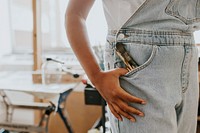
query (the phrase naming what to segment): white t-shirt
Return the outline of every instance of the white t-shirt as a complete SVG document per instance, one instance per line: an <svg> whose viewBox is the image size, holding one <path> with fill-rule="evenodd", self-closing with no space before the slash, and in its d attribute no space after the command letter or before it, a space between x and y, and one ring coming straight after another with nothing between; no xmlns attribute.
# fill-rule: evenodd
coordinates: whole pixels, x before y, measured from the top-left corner
<svg viewBox="0 0 200 133"><path fill-rule="evenodd" d="M102 0L104 9L104 11L106 19L108 25L108 29L113 30L118 30L131 16L131 15L135 13L138 8L142 5L145 0Z"/></svg>

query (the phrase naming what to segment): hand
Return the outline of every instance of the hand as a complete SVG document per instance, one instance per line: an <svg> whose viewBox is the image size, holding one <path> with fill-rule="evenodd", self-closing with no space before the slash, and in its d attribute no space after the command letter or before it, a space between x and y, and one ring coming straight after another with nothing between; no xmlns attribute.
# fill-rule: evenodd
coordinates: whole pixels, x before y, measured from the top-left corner
<svg viewBox="0 0 200 133"><path fill-rule="evenodd" d="M146 104L146 102L144 100L131 95L125 91L120 87L119 78L121 76L127 73L128 72L126 69L122 68L118 68L105 72L101 72L95 76L94 81L93 83L102 96L107 102L110 109L114 116L121 121L123 120L122 117L123 116L128 119L134 122L136 121L134 117L130 114L135 114L140 116L144 116L144 113L143 113L137 109L132 107L128 105L129 102L133 103Z"/></svg>

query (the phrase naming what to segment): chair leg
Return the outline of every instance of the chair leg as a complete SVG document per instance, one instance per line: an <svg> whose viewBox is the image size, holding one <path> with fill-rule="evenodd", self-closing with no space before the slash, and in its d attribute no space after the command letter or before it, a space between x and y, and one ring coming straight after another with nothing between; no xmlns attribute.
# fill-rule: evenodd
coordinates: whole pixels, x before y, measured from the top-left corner
<svg viewBox="0 0 200 133"><path fill-rule="evenodd" d="M49 105L48 108L47 108L42 116L42 117L38 125L38 126L42 126L44 120L45 121L46 119L46 123L45 126L46 124L45 128L45 132L48 133L48 126L50 114L54 111L55 111L55 106L52 102L50 107Z"/></svg>
<svg viewBox="0 0 200 133"><path fill-rule="evenodd" d="M67 119L68 118L64 116L62 109L58 107L58 111L57 111L64 123L69 133L73 133L73 131Z"/></svg>
<svg viewBox="0 0 200 133"><path fill-rule="evenodd" d="M71 126L70 125L68 120L66 116L65 114L64 116L63 110L65 110L66 106L65 104L64 104L64 108L61 108L60 104L61 106L61 103L65 103L66 99L67 101L67 98L69 95L73 90L74 89L69 89L69 90L61 94L60 95L58 107L58 110L57 111L64 123L69 133L74 133Z"/></svg>

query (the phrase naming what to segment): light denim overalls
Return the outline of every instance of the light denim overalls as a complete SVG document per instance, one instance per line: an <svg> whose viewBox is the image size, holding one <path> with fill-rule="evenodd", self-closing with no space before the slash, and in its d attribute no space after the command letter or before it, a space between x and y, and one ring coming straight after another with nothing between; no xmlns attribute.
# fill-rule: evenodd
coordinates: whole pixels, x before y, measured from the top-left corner
<svg viewBox="0 0 200 133"><path fill-rule="evenodd" d="M146 0L140 7L119 30L108 30L107 41L105 51L105 67L107 71L118 67L124 67L123 63L115 53L114 49L116 42L123 42L127 50L139 65L140 66L125 75L120 77L120 85L124 90L133 95L146 100L148 104L144 105L129 103L129 104L145 113L144 117L133 115L136 119L136 123L132 123L129 119L124 118L122 122L116 119L109 110L109 119L112 126L112 132L115 133L196 133L198 100L199 95L198 84L198 50L194 43L193 32L200 29L200 0Z"/></svg>

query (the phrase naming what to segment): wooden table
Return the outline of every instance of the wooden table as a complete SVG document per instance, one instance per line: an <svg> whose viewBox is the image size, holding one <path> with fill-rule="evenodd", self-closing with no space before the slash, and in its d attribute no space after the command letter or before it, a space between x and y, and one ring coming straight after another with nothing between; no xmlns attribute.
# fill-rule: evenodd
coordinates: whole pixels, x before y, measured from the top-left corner
<svg viewBox="0 0 200 133"><path fill-rule="evenodd" d="M33 72L26 71L22 72L9 72L5 71L7 72L0 72L0 90L13 91L18 91L28 93L33 95L39 98L46 99L55 97L64 92L72 88L75 88L77 84L78 83L60 84L56 86L45 86L41 84L34 84L32 81L32 74Z"/></svg>
<svg viewBox="0 0 200 133"><path fill-rule="evenodd" d="M38 98L43 99L47 99L52 102L58 107L59 101L61 94L65 93L66 92L70 89L71 89L75 88L78 83L61 84L52 86L45 86L41 84L34 84L32 81L32 74L33 72L24 71L16 72L10 72L4 71L6 72L0 72L0 91L9 91L24 92L32 95Z"/></svg>

